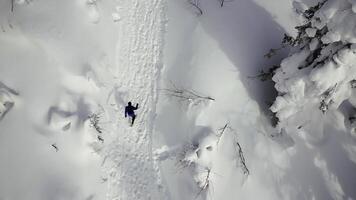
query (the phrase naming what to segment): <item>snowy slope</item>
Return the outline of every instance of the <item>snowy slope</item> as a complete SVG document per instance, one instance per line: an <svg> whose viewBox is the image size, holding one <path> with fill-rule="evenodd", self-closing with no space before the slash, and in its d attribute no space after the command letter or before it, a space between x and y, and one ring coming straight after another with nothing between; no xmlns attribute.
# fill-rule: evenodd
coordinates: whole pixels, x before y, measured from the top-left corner
<svg viewBox="0 0 356 200"><path fill-rule="evenodd" d="M105 199L106 191L106 186L102 179L106 175L102 171L101 166L102 158L94 152L91 144L97 141L97 132L91 128L87 119L88 115L97 111L98 93L98 86L88 79L87 69L91 67L101 68L101 63L113 64L116 46L111 43L116 40L116 28L111 15L114 10L114 4L110 3L101 4L97 7L84 1L63 1L59 3L55 1L16 1L13 13L9 1L0 1L1 28L0 39L0 55L1 59L0 72L1 89L0 100L9 95L14 105L2 118L0 122L0 199L24 199ZM7 87L19 93L17 96ZM102 17L100 21L96 21L98 16Z"/></svg>
<svg viewBox="0 0 356 200"><path fill-rule="evenodd" d="M1 100L4 105L1 109L2 137L2 159L6 165L1 171L1 186L0 198L25 199L60 199L110 199L165 199L162 195L158 171L151 154L151 137L155 115L155 104L157 100L157 83L161 66L164 23L164 3L160 1L128 1L108 2L86 1L66 1L59 3L55 1L37 1L33 2L15 1L13 13L10 2L2 2L3 28L1 36L1 57L3 61L1 68ZM128 100L140 103L138 118L134 127L128 127L128 121L123 116L123 109ZM34 166L22 172L20 166L23 156L29 157L27 163ZM94 114L99 118L97 127L93 127L88 117ZM14 190L17 181L24 184L19 193ZM26 145L35 147L33 152L27 152ZM49 173L39 174L41 169L45 169ZM12 182L8 182L13 176L17 178ZM18 119L21 126L14 124ZM24 136L24 142L17 144ZM20 131L28 129L28 134ZM31 181L33 186L27 189ZM20 172L20 176L13 175Z"/></svg>
<svg viewBox="0 0 356 200"><path fill-rule="evenodd" d="M305 58L306 52L293 49L290 57L288 48L281 49L278 54L269 59L264 56L270 48L279 48L284 32L296 37L297 31L293 28L304 19L296 14L293 6L303 9L315 4L318 0L302 0L308 5L284 0L247 0L225 1L223 8L218 0L198 1L202 13L184 0L110 0L106 1L86 0L35 0L31 1L15 0L13 8L10 1L0 1L0 199L17 200L21 199L38 200L58 199L89 200L118 200L153 199L157 200L224 199L323 199L355 199L355 124L348 119L353 117L354 93L349 82L353 77L353 59L347 59L354 49L341 52L332 58L342 67L329 64L327 68L316 68L313 73L294 73L292 60ZM353 42L353 20L342 20L354 18L353 0L329 0L330 4L317 15L330 21L321 25L315 21L313 26L329 25L332 30L323 38L324 43ZM324 91L331 82L322 79L326 76L348 88L334 95L336 104L324 116L319 109L319 96L312 92L298 97L303 82L313 91ZM139 103L138 116L133 127L129 127L129 119L124 118L124 108L128 101ZM297 98L276 102L272 109L281 120L277 128L271 125L269 108L276 96L284 93ZM256 77L261 71L278 64L283 65L272 80L261 81ZM287 116L281 111L285 108L298 111ZM314 29L307 32L312 36Z"/></svg>
<svg viewBox="0 0 356 200"><path fill-rule="evenodd" d="M194 101L183 101L162 92L159 103L157 127L158 147L163 146L156 153L161 162L162 171L172 199L339 199L356 199L353 188L355 177L355 167L353 153L354 144L349 133L347 118L340 115L339 111L333 112L325 116L315 111L310 112L310 107L305 107L299 119L314 119L312 124L304 124L290 120L285 124L291 131L272 127L265 111L267 106L277 94L272 92L273 83L247 78L258 74L265 66L279 65L282 58L287 55L285 51L269 60L263 57L269 48L279 48L283 32L296 35L294 28L300 19L292 9L292 2L238 1L226 2L221 9L217 1L204 1L199 4L204 14L198 17L194 15L195 8L175 0L168 5L168 28L166 54L166 67L163 74L162 89L170 88L172 81L181 88L192 89L204 95L211 96L217 100L198 104ZM236 149L236 140L240 144L249 173L247 177ZM290 105L285 108L301 107L304 105L297 102L287 101ZM281 69L280 77L296 76L291 70L285 75ZM344 113L352 112L346 102L342 107ZM221 130L227 122L229 128L220 138ZM318 138L319 131L323 131L321 139L313 143L313 138ZM338 76L334 73L328 78L336 80ZM300 91L295 88L288 88L291 93ZM291 68L286 58L284 65ZM312 103L305 100L305 105ZM314 5L310 0L309 6Z"/></svg>
<svg viewBox="0 0 356 200"><path fill-rule="evenodd" d="M92 144L97 142L97 133L90 125L88 116L98 109L98 85L89 79L88 68L103 68L103 65L114 65L115 47L111 42L116 40L116 28L111 15L115 10L115 4L108 2L99 5L88 4L84 1L30 1L15 1L14 9L11 13L11 1L0 1L1 26L0 41L0 56L2 61L0 67L0 79L1 83L0 100L14 103L13 108L1 117L0 126L1 147L0 194L0 199L105 199L106 191L106 185L102 182L105 175L102 171L101 166L102 158L93 151ZM17 91L17 96L11 90Z"/></svg>
<svg viewBox="0 0 356 200"><path fill-rule="evenodd" d="M168 33L166 37L165 61L166 67L163 74L161 89L171 88L170 80L182 88L193 89L201 94L215 98L216 100L198 104L183 102L162 92L160 97L156 131L157 140L165 146L156 152L161 160L162 169L170 194L171 199L275 199L281 199L279 190L282 184L275 183L279 168L285 167L288 153L267 136L274 133L264 116L258 103L265 108L265 102L271 95L267 89L273 86L254 79L246 78L257 73L263 66L277 63L280 59L268 60L262 56L268 51L269 46L278 45L283 32L275 27L275 22L270 19L270 14L263 10L259 5L250 1L228 2L222 9L216 1L201 2L201 6L205 13L197 18L191 7L178 1L168 3ZM246 158L247 166L251 173L247 179L242 168L237 150L236 142L239 142ZM209 187L202 192L200 187L204 186L204 182L209 170L211 171ZM217 136L227 122L229 127L219 140ZM180 156L188 151L188 167ZM272 173L263 173L268 170Z"/></svg>

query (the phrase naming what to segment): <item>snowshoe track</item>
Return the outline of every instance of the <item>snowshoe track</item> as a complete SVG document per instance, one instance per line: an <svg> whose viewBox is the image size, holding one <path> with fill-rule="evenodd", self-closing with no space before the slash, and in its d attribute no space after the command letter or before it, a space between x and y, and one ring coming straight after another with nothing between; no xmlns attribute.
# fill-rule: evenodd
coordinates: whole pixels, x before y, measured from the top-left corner
<svg viewBox="0 0 356 200"><path fill-rule="evenodd" d="M117 2L120 8L122 19L119 23L119 40L117 44L117 70L116 74L117 80L115 84L122 95L121 98L125 101L132 101L133 104L139 103L139 108L137 111L137 116L134 126L130 127L127 119L124 118L124 105L117 103L117 110L122 111L117 118L117 132L106 150L106 156L110 162L110 166L108 170L109 193L107 197L109 199L121 200L152 199L158 200L165 199L162 194L158 168L152 157L152 135L156 104L157 100L157 86L161 65L161 58L163 42L164 24L164 5L163 0L122 0Z"/></svg>

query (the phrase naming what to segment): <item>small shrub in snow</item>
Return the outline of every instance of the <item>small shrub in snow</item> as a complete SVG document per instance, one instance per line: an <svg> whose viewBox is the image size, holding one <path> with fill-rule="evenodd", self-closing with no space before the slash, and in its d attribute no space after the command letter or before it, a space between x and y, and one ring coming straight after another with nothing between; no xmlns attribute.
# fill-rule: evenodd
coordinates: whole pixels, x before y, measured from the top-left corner
<svg viewBox="0 0 356 200"><path fill-rule="evenodd" d="M100 125L101 112L99 112L91 114L88 118L90 123L90 126L94 128L98 134L101 134L103 130L103 129ZM98 135L97 136L98 141L103 142L104 142L104 140L102 136Z"/></svg>
<svg viewBox="0 0 356 200"><path fill-rule="evenodd" d="M102 133L102 129L99 125L100 119L100 113L94 113L92 114L88 117L91 125L98 133Z"/></svg>
<svg viewBox="0 0 356 200"><path fill-rule="evenodd" d="M104 140L99 134L97 137L98 141L102 142L103 144Z"/></svg>
<svg viewBox="0 0 356 200"><path fill-rule="evenodd" d="M177 155L177 161L176 166L177 166L179 170L181 170L194 165L194 160L195 160L192 156L193 156L198 148L198 146L190 143L185 145L184 144L182 149ZM189 155L191 156L187 156L188 155Z"/></svg>
<svg viewBox="0 0 356 200"><path fill-rule="evenodd" d="M217 133L215 133L208 127L199 128L192 140L193 141L178 147L170 147L164 146L154 152L154 158L157 160L162 161L167 159L176 158L177 162L176 164L179 170L186 170L192 174L192 177L197 185L198 189L196 193L196 198L202 195L205 195L213 191L212 186L215 182L215 175L221 176L215 170L221 170L219 164L215 162L226 159L230 160L227 165L241 169L243 175L243 179L247 178L250 172L247 166L244 154L241 146L236 137L236 131L227 123L221 128L219 128ZM226 154L226 157L217 152L219 151L218 146L222 147L221 153ZM231 160L231 156L235 156L233 160Z"/></svg>

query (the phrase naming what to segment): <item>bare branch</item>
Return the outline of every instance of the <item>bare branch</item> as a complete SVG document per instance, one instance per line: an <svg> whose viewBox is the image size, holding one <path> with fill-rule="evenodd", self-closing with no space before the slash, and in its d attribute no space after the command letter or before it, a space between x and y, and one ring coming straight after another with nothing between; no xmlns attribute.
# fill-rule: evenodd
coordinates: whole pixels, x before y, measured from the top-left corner
<svg viewBox="0 0 356 200"><path fill-rule="evenodd" d="M330 88L322 94L322 100L321 100L319 108L322 112L324 115L328 110L330 105L334 103L333 98L332 100L333 95L335 92L337 88L337 83L332 87Z"/></svg>
<svg viewBox="0 0 356 200"><path fill-rule="evenodd" d="M204 183L204 184L201 188L197 195L196 195L195 199L200 196L200 194L204 191L206 191L209 187L210 183L210 179L211 169L207 169L206 173L207 171L207 173Z"/></svg>
<svg viewBox="0 0 356 200"><path fill-rule="evenodd" d="M239 155L240 164L243 172L245 175L249 175L250 174L249 170L246 165L246 163L243 152L241 146L237 140L236 142L238 155Z"/></svg>
<svg viewBox="0 0 356 200"><path fill-rule="evenodd" d="M267 70L269 71L260 70L259 74L254 76L249 76L247 77L253 79L258 78L262 81L272 80L272 78L274 75L277 69L281 67L277 65L275 65L273 66L272 67Z"/></svg>
<svg viewBox="0 0 356 200"><path fill-rule="evenodd" d="M104 166L105 163L108 157L109 156L105 156L101 164L101 166Z"/></svg>
<svg viewBox="0 0 356 200"><path fill-rule="evenodd" d="M198 12L198 16L202 15L203 13L203 12L199 5L199 0L188 0L188 3L194 7Z"/></svg>
<svg viewBox="0 0 356 200"><path fill-rule="evenodd" d="M276 55L278 52L279 51L287 47L285 46L287 45L282 44L279 48L271 48L268 53L265 54L264 57L269 59Z"/></svg>
<svg viewBox="0 0 356 200"><path fill-rule="evenodd" d="M205 100L211 101L215 101L215 99L209 96L204 96L193 90L184 89L184 88L177 87L174 83L170 82L171 88L163 89L162 89L167 96L174 97L179 99L183 101L195 101L193 100L202 101L207 101Z"/></svg>
<svg viewBox="0 0 356 200"><path fill-rule="evenodd" d="M220 129L219 128L220 132L217 136L218 136L217 145L217 147L219 143L221 138L225 131L228 126L228 123L226 123L224 127Z"/></svg>
<svg viewBox="0 0 356 200"><path fill-rule="evenodd" d="M247 177L250 173L249 169L247 167L245 158L243 153L242 148L236 137L236 131L232 128L230 127L228 123L226 123L224 127L220 129L220 134L218 135L218 139L217 144L218 144L222 136L226 131L226 129L229 129L235 136L235 138L236 148L235 148L238 158L239 165L241 166L243 174L247 175Z"/></svg>
<svg viewBox="0 0 356 200"><path fill-rule="evenodd" d="M220 0L220 4L221 2L220 6L223 7L224 3L224 0Z"/></svg>
<svg viewBox="0 0 356 200"><path fill-rule="evenodd" d="M218 0L220 4L221 7L223 7L226 1L227 2L231 2L234 0Z"/></svg>
<svg viewBox="0 0 356 200"><path fill-rule="evenodd" d="M97 138L100 142L104 143L104 139L99 135L98 134Z"/></svg>
<svg viewBox="0 0 356 200"><path fill-rule="evenodd" d="M57 143L53 143L51 146L55 149L56 152L58 152L58 150L59 150L57 145L55 144Z"/></svg>

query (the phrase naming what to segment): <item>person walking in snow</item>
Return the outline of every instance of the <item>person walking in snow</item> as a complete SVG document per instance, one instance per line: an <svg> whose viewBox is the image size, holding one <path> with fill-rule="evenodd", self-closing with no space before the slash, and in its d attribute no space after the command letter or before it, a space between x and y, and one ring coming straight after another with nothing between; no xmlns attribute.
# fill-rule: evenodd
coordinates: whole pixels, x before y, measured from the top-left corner
<svg viewBox="0 0 356 200"><path fill-rule="evenodd" d="M132 118L131 127L134 123L134 119L135 121L136 116L134 112L134 110L137 110L138 108L138 104L137 102L136 107L132 106L132 103L130 102L128 102L128 104L125 108L125 117L126 119L127 115Z"/></svg>

